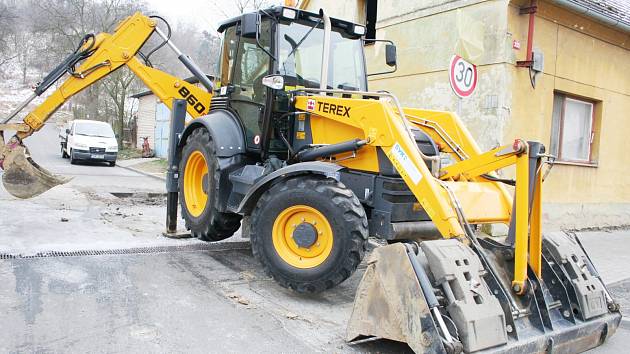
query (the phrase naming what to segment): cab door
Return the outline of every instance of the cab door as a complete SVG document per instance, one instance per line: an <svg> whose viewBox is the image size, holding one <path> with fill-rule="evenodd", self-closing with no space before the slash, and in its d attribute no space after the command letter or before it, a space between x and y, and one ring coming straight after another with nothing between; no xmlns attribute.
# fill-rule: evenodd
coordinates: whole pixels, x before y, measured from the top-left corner
<svg viewBox="0 0 630 354"><path fill-rule="evenodd" d="M269 52L271 40L271 21L267 19L262 21L258 44L255 38L246 38L241 36L237 38L233 28L226 31L224 42L224 53L230 49L225 47L237 39L238 43L232 51L234 57L223 62L231 66L230 70L221 70L222 74L222 84L228 82L232 89L229 98L230 106L238 115L244 127L248 151L260 151L261 145L263 124L268 91L266 87L262 85L262 78L271 72L271 60L267 52L260 47L262 46ZM227 80L223 78L227 74Z"/></svg>

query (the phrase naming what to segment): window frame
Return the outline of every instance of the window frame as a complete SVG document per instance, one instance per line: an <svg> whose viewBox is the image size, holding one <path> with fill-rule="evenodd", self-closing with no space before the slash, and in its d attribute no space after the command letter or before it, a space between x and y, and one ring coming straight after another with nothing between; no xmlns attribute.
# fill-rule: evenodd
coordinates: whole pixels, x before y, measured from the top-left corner
<svg viewBox="0 0 630 354"><path fill-rule="evenodd" d="M569 94L562 92L555 91L553 96L560 95L562 99L562 103L556 136L552 136L551 139L555 139L557 142L557 154L555 163L561 164L585 166L596 167L598 162L593 160L593 146L595 143L596 136L595 127L595 114L597 102L594 100ZM562 151L564 136L565 113L568 100L590 105L590 135L588 145L588 160L579 160L563 158ZM555 118L552 115L552 125Z"/></svg>

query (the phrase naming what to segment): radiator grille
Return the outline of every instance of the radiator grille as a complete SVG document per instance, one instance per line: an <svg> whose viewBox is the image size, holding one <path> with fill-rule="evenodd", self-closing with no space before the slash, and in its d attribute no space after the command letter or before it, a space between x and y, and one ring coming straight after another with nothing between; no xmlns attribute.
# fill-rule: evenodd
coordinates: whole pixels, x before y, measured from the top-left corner
<svg viewBox="0 0 630 354"><path fill-rule="evenodd" d="M210 110L223 108L224 109L228 107L229 106L228 101L228 97L222 96L216 96L211 99L211 105Z"/></svg>

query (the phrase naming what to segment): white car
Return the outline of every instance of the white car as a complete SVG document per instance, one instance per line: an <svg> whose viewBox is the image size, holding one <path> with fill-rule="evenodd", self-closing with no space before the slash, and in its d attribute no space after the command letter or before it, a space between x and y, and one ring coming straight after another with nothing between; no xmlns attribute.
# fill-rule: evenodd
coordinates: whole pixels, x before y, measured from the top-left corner
<svg viewBox="0 0 630 354"><path fill-rule="evenodd" d="M74 164L78 161L100 161L109 163L110 166L115 166L118 150L118 144L111 125L105 122L89 120L73 120L65 130L66 136L61 135L61 153L63 158L70 158L70 162Z"/></svg>

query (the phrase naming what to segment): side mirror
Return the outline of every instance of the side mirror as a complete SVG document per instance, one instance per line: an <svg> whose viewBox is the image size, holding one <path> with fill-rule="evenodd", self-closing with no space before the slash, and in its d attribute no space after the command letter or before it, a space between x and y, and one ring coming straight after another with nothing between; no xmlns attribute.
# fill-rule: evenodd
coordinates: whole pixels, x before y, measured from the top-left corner
<svg viewBox="0 0 630 354"><path fill-rule="evenodd" d="M391 67L392 67L396 66L397 62L397 58L396 47L394 44L386 44L385 51L386 60L386 64Z"/></svg>
<svg viewBox="0 0 630 354"><path fill-rule="evenodd" d="M250 38L254 39L258 37L259 33L260 16L259 13L246 13L241 16L240 31L241 36L245 38Z"/></svg>
<svg viewBox="0 0 630 354"><path fill-rule="evenodd" d="M70 134L70 129L68 128L65 129L66 134Z"/></svg>
<svg viewBox="0 0 630 354"><path fill-rule="evenodd" d="M270 88L274 90L283 90L285 85L284 78L282 75L268 75L262 78L262 82L263 86Z"/></svg>

